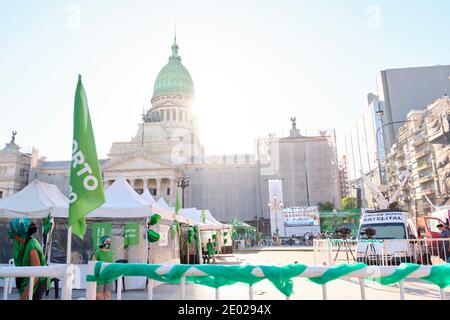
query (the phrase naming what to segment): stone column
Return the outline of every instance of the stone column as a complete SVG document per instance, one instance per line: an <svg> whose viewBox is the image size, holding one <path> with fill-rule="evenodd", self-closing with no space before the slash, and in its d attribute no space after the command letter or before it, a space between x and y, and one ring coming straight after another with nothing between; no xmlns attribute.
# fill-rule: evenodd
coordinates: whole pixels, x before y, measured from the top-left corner
<svg viewBox="0 0 450 320"><path fill-rule="evenodd" d="M156 181L156 196L158 199L161 195L161 178L157 178Z"/></svg>
<svg viewBox="0 0 450 320"><path fill-rule="evenodd" d="M130 185L133 190L135 189L135 179L133 178L128 179L130 180Z"/></svg>
<svg viewBox="0 0 450 320"><path fill-rule="evenodd" d="M143 178L143 193L147 188L148 190L148 178Z"/></svg>
<svg viewBox="0 0 450 320"><path fill-rule="evenodd" d="M176 199L176 189L175 178L170 178L170 205L175 205Z"/></svg>

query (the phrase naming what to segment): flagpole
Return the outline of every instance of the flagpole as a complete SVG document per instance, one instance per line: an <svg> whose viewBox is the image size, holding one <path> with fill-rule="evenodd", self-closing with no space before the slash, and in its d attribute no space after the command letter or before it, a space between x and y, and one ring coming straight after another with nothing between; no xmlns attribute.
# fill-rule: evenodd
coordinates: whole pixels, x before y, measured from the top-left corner
<svg viewBox="0 0 450 320"><path fill-rule="evenodd" d="M71 251L72 233L72 226L69 226L68 228L67 241L66 260L66 264L70 264L71 262Z"/></svg>

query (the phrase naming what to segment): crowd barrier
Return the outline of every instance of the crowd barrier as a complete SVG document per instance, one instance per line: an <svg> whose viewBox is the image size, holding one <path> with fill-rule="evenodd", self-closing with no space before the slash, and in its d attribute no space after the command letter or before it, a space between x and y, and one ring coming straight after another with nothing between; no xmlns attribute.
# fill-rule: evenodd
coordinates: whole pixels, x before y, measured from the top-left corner
<svg viewBox="0 0 450 320"><path fill-rule="evenodd" d="M9 279L17 277L29 278L29 283L33 283L36 278L44 277L57 278L62 279L61 298L63 300L72 300L72 288L73 264L58 264L60 265L55 265L39 267L18 267L10 266L0 267L0 278L4 278L3 296L3 300L8 300L9 288L10 283ZM28 298L31 300L33 295L33 286L30 286Z"/></svg>
<svg viewBox="0 0 450 320"><path fill-rule="evenodd" d="M363 262L369 265L383 266L396 265L403 263L412 263L426 265L430 265L443 264L449 262L449 253L450 239L423 239L401 240L358 240L327 239L323 240L314 240L313 244L314 260L314 265L326 265L330 266L344 262L348 264Z"/></svg>
<svg viewBox="0 0 450 320"><path fill-rule="evenodd" d="M253 300L254 296L253 289L255 284L262 280L267 279L289 300L293 292L293 285L292 278L297 277L307 278L311 281L322 286L322 298L327 301L327 283L337 279L359 279L361 299L366 301L366 281L373 281L386 285L398 283L400 299L405 300L404 283L406 279L427 281L439 287L441 300L445 300L445 289L450 283L450 264L444 264L431 266L404 263L399 266L369 266L363 263L333 265L335 266L309 266L298 264L283 266L254 266L246 265L242 266L222 265L164 265L105 263L98 262L89 262L86 296L86 300L95 300L97 283L102 284L117 280L118 287L116 299L122 300L121 280L122 276L144 276L149 279L147 287L147 299L153 300L153 281L158 281L180 285L180 299L184 300L186 296L186 283L188 282L215 288L215 299L220 300L220 287L240 283L247 284L249 289L249 300Z"/></svg>

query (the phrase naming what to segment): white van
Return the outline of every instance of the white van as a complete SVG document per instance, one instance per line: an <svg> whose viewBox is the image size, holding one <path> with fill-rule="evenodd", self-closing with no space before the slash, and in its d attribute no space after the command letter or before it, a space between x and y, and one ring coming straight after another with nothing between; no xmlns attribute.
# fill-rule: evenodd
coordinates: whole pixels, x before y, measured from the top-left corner
<svg viewBox="0 0 450 320"><path fill-rule="evenodd" d="M405 212L382 210L377 211L368 211L362 214L359 231L357 246L357 261L365 263L369 265L398 265L403 262L417 262L418 257L417 242L412 240L418 239L417 229L413 220L409 214Z"/></svg>

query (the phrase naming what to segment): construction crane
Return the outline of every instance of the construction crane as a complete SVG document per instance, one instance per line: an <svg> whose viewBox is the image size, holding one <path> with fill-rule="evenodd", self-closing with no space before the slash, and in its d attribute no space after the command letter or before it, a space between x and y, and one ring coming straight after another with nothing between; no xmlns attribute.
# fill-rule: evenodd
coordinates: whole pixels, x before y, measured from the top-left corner
<svg viewBox="0 0 450 320"><path fill-rule="evenodd" d="M371 180L370 181L361 169L360 171L362 178L367 185L371 191L375 196L376 202L378 203L379 209L384 210L388 209L390 205L396 201L401 192L401 189L405 186L412 174L410 170L403 171L400 177L400 185L398 189L397 189L389 200L384 197L384 196L377 186L373 184Z"/></svg>

